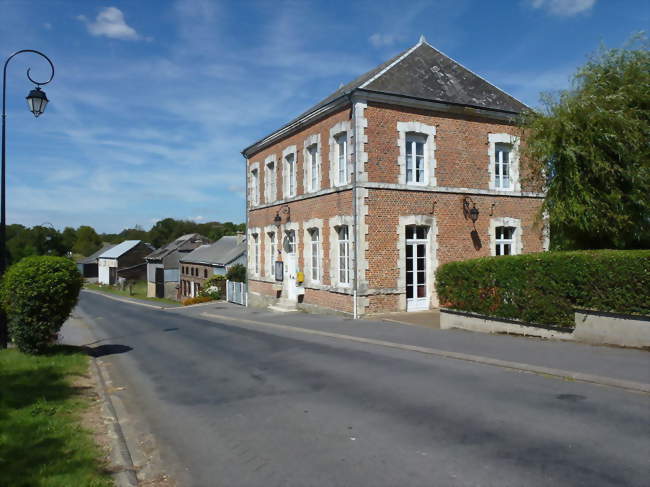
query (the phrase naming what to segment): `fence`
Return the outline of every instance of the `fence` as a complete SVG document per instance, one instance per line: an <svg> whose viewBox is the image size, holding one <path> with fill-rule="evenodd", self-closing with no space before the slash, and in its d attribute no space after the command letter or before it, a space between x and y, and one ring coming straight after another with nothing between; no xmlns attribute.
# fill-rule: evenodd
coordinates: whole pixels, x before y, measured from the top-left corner
<svg viewBox="0 0 650 487"><path fill-rule="evenodd" d="M243 305L245 306L247 301L247 287L246 283L230 281L228 280L226 283L226 300L233 303Z"/></svg>

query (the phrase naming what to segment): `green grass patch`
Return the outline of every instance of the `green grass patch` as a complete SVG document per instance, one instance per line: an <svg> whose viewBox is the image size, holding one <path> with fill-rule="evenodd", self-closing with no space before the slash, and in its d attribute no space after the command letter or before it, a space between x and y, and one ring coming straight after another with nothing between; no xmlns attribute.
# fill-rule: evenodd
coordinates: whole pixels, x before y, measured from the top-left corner
<svg viewBox="0 0 650 487"><path fill-rule="evenodd" d="M75 378L87 374L90 359L78 347L54 346L47 354L38 356L26 355L14 349L0 350L0 485L15 487L63 487L76 486L101 487L114 485L105 469L101 451L95 444L91 433L80 425L81 414L90 404L90 397L73 384Z"/></svg>
<svg viewBox="0 0 650 487"><path fill-rule="evenodd" d="M116 286L104 285L93 283L85 283L84 286L87 289L114 294L127 297L140 299L179 306L179 302L169 299L147 297L147 281L137 281L132 288L132 292L130 292L128 288L126 290L122 290Z"/></svg>

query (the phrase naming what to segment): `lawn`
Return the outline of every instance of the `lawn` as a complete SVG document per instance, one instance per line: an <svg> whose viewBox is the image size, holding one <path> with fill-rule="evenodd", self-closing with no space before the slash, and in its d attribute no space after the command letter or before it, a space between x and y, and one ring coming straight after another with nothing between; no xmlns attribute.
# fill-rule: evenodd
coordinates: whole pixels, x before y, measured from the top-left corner
<svg viewBox="0 0 650 487"><path fill-rule="evenodd" d="M132 288L132 293L130 293L128 288L124 290L119 289L117 286L103 285L92 283L87 283L83 286L88 289L129 297L159 302L167 304L180 305L177 301L161 298L153 298L147 297L147 281L136 281Z"/></svg>
<svg viewBox="0 0 650 487"><path fill-rule="evenodd" d="M57 346L45 355L37 356L25 355L14 349L0 350L0 485L16 487L68 487L72 486L105 487L114 485L105 469L102 452L95 444L91 433L80 425L81 414L91 405L91 398L86 388L73 385L75 380L87 375L89 364L87 355L76 347Z"/></svg>

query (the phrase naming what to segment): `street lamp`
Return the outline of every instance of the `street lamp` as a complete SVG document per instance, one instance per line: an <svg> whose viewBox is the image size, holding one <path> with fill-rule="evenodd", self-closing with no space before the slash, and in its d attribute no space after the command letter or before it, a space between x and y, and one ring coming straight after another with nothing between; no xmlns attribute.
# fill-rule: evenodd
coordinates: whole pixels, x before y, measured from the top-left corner
<svg viewBox="0 0 650 487"><path fill-rule="evenodd" d="M4 64L3 73L2 112L2 132L1 155L1 165L0 188L1 193L0 206L0 278L2 277L6 268L6 211L5 207L6 199L6 96L7 68L10 61L19 54L24 53L34 53L44 58L49 64L51 68L51 74L48 80L43 82L35 81L30 75L30 67L27 71L27 78L37 86L32 90L26 98L30 110L36 118L43 114L48 102L46 94L40 87L52 81L54 74L54 66L51 60L44 54L35 50L26 49L18 51L8 57ZM6 316L3 310L0 308L0 349L7 347L8 338Z"/></svg>

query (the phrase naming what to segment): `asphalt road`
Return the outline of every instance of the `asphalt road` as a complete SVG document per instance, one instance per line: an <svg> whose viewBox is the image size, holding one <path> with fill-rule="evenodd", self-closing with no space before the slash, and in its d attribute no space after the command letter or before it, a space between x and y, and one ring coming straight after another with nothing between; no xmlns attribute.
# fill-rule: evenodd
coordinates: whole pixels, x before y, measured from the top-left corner
<svg viewBox="0 0 650 487"><path fill-rule="evenodd" d="M474 363L322 337L247 326L225 319L221 322L178 311L163 311L115 301L96 294L83 293L79 307L99 341L94 344L110 366L112 380L134 421L145 421L161 448L165 462L180 485L213 486L502 486L650 486L650 396L612 388L561 380Z"/></svg>

